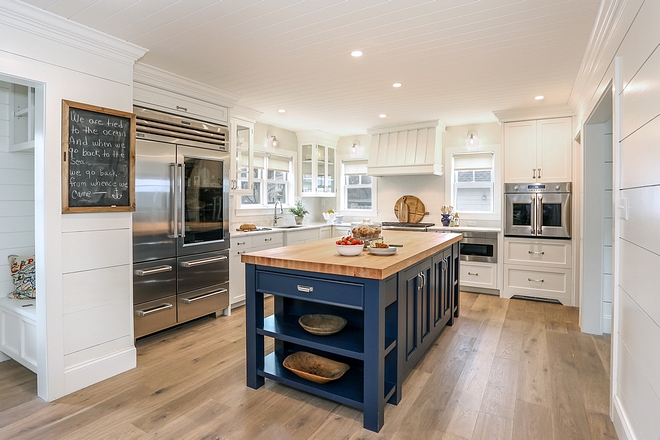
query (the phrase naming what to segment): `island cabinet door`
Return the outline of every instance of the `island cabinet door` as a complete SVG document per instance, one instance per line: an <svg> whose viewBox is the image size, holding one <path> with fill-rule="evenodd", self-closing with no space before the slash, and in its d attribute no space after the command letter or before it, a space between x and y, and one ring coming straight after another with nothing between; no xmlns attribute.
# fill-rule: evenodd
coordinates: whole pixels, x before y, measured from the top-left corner
<svg viewBox="0 0 660 440"><path fill-rule="evenodd" d="M451 250L446 250L433 257L433 280L432 287L433 309L433 326L435 331L438 332L449 322L452 315L453 297L453 281L452 277L453 261Z"/></svg>
<svg viewBox="0 0 660 440"><path fill-rule="evenodd" d="M400 290L403 294L403 302L400 295L400 314L405 318L401 324L401 337L405 345L403 353L404 377L422 357L425 351L424 346L431 343L432 317L432 297L431 260L427 259L403 271L402 276Z"/></svg>

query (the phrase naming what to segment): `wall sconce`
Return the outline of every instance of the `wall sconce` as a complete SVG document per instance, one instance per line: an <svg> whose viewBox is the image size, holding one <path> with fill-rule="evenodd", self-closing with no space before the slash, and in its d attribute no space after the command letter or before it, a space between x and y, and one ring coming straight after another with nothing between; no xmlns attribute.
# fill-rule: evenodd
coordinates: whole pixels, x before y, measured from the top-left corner
<svg viewBox="0 0 660 440"><path fill-rule="evenodd" d="M276 138L275 136L271 136L270 139L270 144L273 148L277 148L279 146L279 142Z"/></svg>
<svg viewBox="0 0 660 440"><path fill-rule="evenodd" d="M360 142L357 140L354 140L350 149L350 155L354 157L362 154L362 150L360 146Z"/></svg>
<svg viewBox="0 0 660 440"><path fill-rule="evenodd" d="M478 138L478 133L474 130L472 130L467 133L468 136L466 140L466 147L470 148L471 147L476 147L481 145L481 140L482 139Z"/></svg>

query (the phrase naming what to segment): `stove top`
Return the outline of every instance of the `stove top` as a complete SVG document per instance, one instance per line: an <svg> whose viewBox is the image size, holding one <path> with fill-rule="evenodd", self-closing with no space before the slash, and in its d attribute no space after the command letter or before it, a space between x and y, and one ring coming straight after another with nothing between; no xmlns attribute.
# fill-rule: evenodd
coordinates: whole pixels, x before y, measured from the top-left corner
<svg viewBox="0 0 660 440"><path fill-rule="evenodd" d="M422 228L434 226L435 226L435 223L415 223L395 222L382 222L381 225L385 227L385 226L396 227L401 227Z"/></svg>

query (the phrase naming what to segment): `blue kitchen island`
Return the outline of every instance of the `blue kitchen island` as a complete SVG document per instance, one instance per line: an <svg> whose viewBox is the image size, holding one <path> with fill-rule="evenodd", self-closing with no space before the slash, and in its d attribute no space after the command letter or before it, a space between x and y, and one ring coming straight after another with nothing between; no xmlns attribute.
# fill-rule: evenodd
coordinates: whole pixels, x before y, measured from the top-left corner
<svg viewBox="0 0 660 440"><path fill-rule="evenodd" d="M263 385L266 378L362 410L364 414L364 428L377 432L383 426L385 403L397 404L402 398L402 385L406 377L446 326L459 316L459 242L463 235L454 233L421 234L416 232L386 231L385 242L402 245L392 256L375 256L366 251L355 257L340 256L335 249L334 238L245 254L241 258L246 265L246 318L247 386L256 389ZM301 378L281 365L287 356L298 351L304 351L347 364L351 368L337 380L321 384ZM309 333L300 326L298 319L305 314L329 314L343 317L348 323L341 331L332 335L320 336ZM267 317L264 311L265 295L274 295L274 313ZM266 352L266 338L273 339L273 352Z"/></svg>

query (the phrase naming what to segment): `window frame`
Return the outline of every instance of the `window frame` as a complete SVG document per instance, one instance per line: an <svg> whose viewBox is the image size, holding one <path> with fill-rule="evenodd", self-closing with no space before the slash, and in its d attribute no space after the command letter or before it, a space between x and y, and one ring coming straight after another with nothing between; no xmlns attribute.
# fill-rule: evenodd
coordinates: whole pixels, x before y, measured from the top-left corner
<svg viewBox="0 0 660 440"><path fill-rule="evenodd" d="M284 181L268 179L268 169L267 160L272 156L278 156L282 158L286 158L290 164L290 169L288 173L287 184L287 194L288 202L282 204L283 208L287 208L291 206L295 203L296 193L296 179L295 179L297 163L297 152L292 150L268 151L260 150L256 150L252 153L256 156L260 154L264 156L266 163L262 171L262 179L253 178L253 183L262 182L262 187L261 194L263 203L259 204L245 204L241 201L244 195L236 194L234 201L236 205L235 211L237 216L246 215L256 215L270 213L276 203L269 204L267 191L268 183L284 182ZM255 166L253 162L253 168L250 172L254 173Z"/></svg>
<svg viewBox="0 0 660 440"><path fill-rule="evenodd" d="M495 205L495 153L492 151L472 151L468 152L455 152L451 154L452 163L451 164L451 205L456 207L457 211L462 214L493 214L496 212ZM486 211L472 211L462 210L458 208L458 188L470 188L472 187L477 188L488 188L490 191L490 210ZM477 167L456 169L456 156L482 156L490 154L490 168L482 167ZM486 170L490 171L491 177L490 183L487 185L483 183L473 181L468 183L462 184L456 181L458 172L469 170L473 172Z"/></svg>
<svg viewBox="0 0 660 440"><path fill-rule="evenodd" d="M365 217L376 217L378 214L377 204L378 196L378 177L374 176L371 176L372 181L370 185L372 194L371 201L372 206L370 210L356 209L347 209L347 190L345 168L345 164L351 162L362 162L366 164L369 161L365 158L358 158L346 155L338 155L337 160L339 167L338 192L337 191L338 202L337 204L339 213L346 216Z"/></svg>

